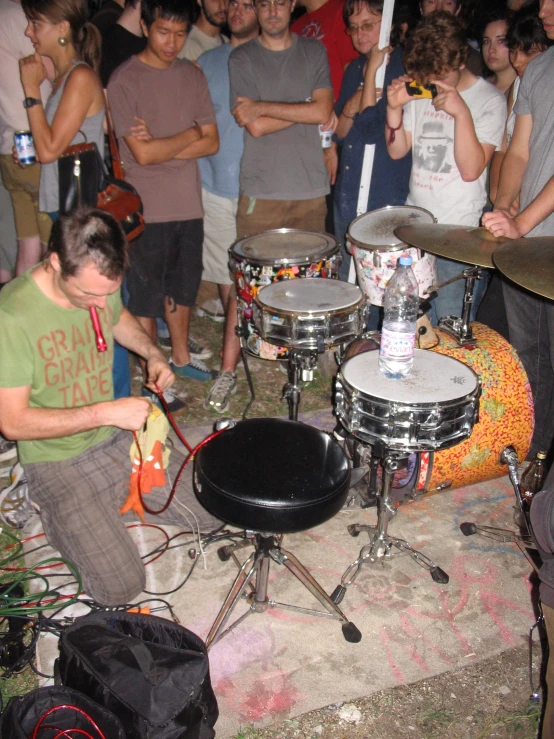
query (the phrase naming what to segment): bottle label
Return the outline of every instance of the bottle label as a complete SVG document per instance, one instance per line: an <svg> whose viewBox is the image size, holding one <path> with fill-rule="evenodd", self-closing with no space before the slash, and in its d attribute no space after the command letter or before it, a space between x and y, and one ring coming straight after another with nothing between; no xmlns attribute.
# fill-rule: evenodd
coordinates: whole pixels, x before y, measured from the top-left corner
<svg viewBox="0 0 554 739"><path fill-rule="evenodd" d="M414 335L410 332L400 332L392 331L383 327L381 336L380 353L382 357L393 359L409 359L413 357L414 353Z"/></svg>

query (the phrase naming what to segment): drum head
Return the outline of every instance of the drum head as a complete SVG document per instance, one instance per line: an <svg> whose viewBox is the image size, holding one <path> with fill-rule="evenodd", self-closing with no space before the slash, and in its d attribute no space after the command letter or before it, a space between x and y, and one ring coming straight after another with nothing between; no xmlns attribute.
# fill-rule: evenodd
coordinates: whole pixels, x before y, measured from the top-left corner
<svg viewBox="0 0 554 739"><path fill-rule="evenodd" d="M415 349L412 373L407 378L400 380L392 380L383 376L379 369L379 353L375 351L357 355L347 361L341 369L342 376L349 385L366 395L392 402L396 402L407 405L438 404L458 400L474 392L478 385L478 378L471 368L456 359L430 351Z"/></svg>
<svg viewBox="0 0 554 739"><path fill-rule="evenodd" d="M393 251L404 248L405 244L394 234L394 230L401 226L426 225L435 223L433 215L427 210L412 206L386 206L386 207L366 213L356 218L350 225L348 232L349 240L358 247L365 249L381 251Z"/></svg>
<svg viewBox="0 0 554 739"><path fill-rule="evenodd" d="M288 264L299 265L317 262L330 256L338 250L338 241L329 234L297 229L287 229L283 228L260 233L238 241L231 247L231 251L235 258L255 264L266 265Z"/></svg>
<svg viewBox="0 0 554 739"><path fill-rule="evenodd" d="M316 278L306 278L304 279L286 280L263 287L259 292L256 300L262 307L301 315L337 311L351 307L359 303L362 298L361 290L357 286L336 280Z"/></svg>

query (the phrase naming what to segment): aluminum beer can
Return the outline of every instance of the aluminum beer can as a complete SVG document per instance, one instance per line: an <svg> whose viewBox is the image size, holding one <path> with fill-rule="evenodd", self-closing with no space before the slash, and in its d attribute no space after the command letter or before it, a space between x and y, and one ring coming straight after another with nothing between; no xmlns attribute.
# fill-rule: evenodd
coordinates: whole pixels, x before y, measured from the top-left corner
<svg viewBox="0 0 554 739"><path fill-rule="evenodd" d="M24 166L33 164L37 162L35 148L31 132L29 131L16 131L14 134L14 142L20 164L24 165Z"/></svg>

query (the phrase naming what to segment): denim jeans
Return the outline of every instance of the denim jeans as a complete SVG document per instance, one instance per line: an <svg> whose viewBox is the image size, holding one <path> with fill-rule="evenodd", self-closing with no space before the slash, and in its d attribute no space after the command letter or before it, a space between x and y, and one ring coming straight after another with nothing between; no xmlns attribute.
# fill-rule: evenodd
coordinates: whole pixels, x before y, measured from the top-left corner
<svg viewBox="0 0 554 739"><path fill-rule="evenodd" d="M554 436L554 302L525 290L505 280L503 286L510 337L510 342L516 350L525 369L531 386L535 409L535 426L531 451L532 455L541 449L549 452Z"/></svg>
<svg viewBox="0 0 554 739"><path fill-rule="evenodd" d="M431 301L431 321L434 326L438 325L438 320L442 317L449 316L462 317L463 301L465 289L465 280L461 278L455 282L440 289L435 299ZM475 266L437 256L437 271L439 284L461 273L467 268ZM470 321L475 321L475 317L486 288L487 281L486 277L475 281L474 286L473 301L470 314Z"/></svg>

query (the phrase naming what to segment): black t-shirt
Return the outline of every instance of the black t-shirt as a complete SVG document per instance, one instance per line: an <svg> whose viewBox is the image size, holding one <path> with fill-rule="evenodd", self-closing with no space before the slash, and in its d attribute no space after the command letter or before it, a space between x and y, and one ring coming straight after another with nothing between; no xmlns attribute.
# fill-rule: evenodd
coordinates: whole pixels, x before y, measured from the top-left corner
<svg viewBox="0 0 554 739"><path fill-rule="evenodd" d="M106 0L100 9L92 18L90 22L97 27L102 37L110 26L116 23L123 11L123 6L113 0Z"/></svg>
<svg viewBox="0 0 554 739"><path fill-rule="evenodd" d="M110 76L117 67L131 57L143 51L146 46L146 38L137 36L118 24L116 23L107 29L103 36L102 49L102 56L100 68L100 77L104 88L107 87Z"/></svg>

